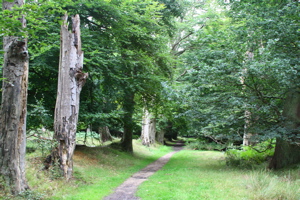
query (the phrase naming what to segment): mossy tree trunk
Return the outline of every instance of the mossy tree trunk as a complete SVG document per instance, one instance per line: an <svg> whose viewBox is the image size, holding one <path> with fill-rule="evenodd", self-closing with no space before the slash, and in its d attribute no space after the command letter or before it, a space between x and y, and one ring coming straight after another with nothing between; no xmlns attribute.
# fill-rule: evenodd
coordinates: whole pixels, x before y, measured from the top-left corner
<svg viewBox="0 0 300 200"><path fill-rule="evenodd" d="M72 32L69 32L67 24L67 16L65 14L61 28L61 41L60 58L59 69L58 84L57 97L55 109L54 128L55 133L54 136L58 143L55 154L52 155L58 155L57 159L64 176L67 181L73 176L73 155L76 144L76 135L79 107L79 99L81 90L87 78L88 74L82 72L83 64L83 53L81 49L80 26L80 22L78 14L72 18Z"/></svg>
<svg viewBox="0 0 300 200"><path fill-rule="evenodd" d="M1 179L0 182L6 185L12 194L17 194L24 191L29 188L25 176L25 163L26 141L26 125L27 103L28 73L28 62L27 41L13 36L3 38L4 58L3 71L2 98L0 114L1 119L0 122L0 175ZM3 10L11 10L13 6L21 6L24 4L24 0L18 0L11 2L3 1ZM21 16L20 20L23 27L19 27L23 29L26 25L25 19Z"/></svg>
<svg viewBox="0 0 300 200"><path fill-rule="evenodd" d="M269 165L269 168L274 169L279 169L291 165L295 164L300 163L300 140L299 136L300 136L299 132L300 124L300 91L291 91L286 100L284 109L283 114L286 119L285 120L284 125L287 129L287 134L279 138L277 138L276 143L275 152L273 157Z"/></svg>

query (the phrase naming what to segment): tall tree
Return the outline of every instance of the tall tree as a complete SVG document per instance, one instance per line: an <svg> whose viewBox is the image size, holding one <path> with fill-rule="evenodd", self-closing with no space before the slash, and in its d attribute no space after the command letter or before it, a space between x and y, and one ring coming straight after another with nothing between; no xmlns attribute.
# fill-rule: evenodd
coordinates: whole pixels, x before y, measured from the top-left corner
<svg viewBox="0 0 300 200"><path fill-rule="evenodd" d="M73 155L76 144L76 134L79 109L79 99L81 90L87 78L88 74L82 72L83 66L83 53L81 49L80 24L79 16L75 15L72 19L72 33L69 32L67 22L67 16L65 14L61 28L61 48L60 55L59 74L58 83L57 98L55 110L54 127L55 132L54 136L58 143L57 150L58 157L57 159L64 176L68 180L73 176Z"/></svg>
<svg viewBox="0 0 300 200"><path fill-rule="evenodd" d="M122 113L119 117L124 134L121 144L123 150L132 152L132 136L135 123L133 116L135 112L135 108L141 102L140 99L155 99L155 95L160 92L160 80L169 75L169 70L168 65L169 61L167 49L167 32L163 29L164 25L161 20L162 12L164 6L154 1L147 0L139 1L135 0L133 1L111 1L87 2L85 1L77 2L74 8L83 16L84 20L87 24L85 31L94 37L89 39L98 41L99 45L90 44L88 56L90 63L89 67L93 66L93 77L94 89L93 102L87 102L91 105L96 103L101 104L102 112L113 112L109 109L117 109ZM95 113L94 116L99 117L102 113ZM99 92L103 91L104 95ZM101 110L96 111L101 112Z"/></svg>
<svg viewBox="0 0 300 200"><path fill-rule="evenodd" d="M13 194L17 194L29 188L26 181L25 174L25 162L26 140L26 125L27 103L28 70L28 61L27 40L14 36L5 36L3 42L4 54L3 75L2 94L0 129L0 177L9 188ZM24 0L18 0L13 2L3 1L3 10L13 10L13 6L21 6L24 4ZM20 23L18 29L20 30L26 26L26 22L23 16L19 17Z"/></svg>
<svg viewBox="0 0 300 200"><path fill-rule="evenodd" d="M220 15L219 19L211 19L203 32L198 34L197 40L199 45L183 57L184 64L191 68L180 78L190 83L184 90L189 107L183 115L190 116L190 127L196 127L201 126L200 133L218 140L241 140L243 135L243 126L246 122L252 126L247 126L247 133L253 133L252 137L256 142L277 137L277 144L276 151L281 153L275 153L275 166L283 167L299 159L295 149L298 142L296 138L297 132L295 116L291 112L296 114L297 106L297 93L286 98L289 91L296 91L299 86L299 43L299 18L295 13L299 12L299 1L240 1L236 0L229 3L223 11L227 15ZM293 129L285 125L287 121L294 123ZM247 52L253 54L253 59L247 59ZM251 114L245 115L245 109ZM283 104L291 105L289 108ZM242 83L240 77L244 78Z"/></svg>
<svg viewBox="0 0 300 200"><path fill-rule="evenodd" d="M269 116L263 116L263 110L275 110L273 116L278 116L268 122L273 121L273 126L269 123L265 124L264 136L276 137L276 144L275 153L269 167L276 169L300 162L299 151L300 151L299 142L299 127L298 118L299 98L298 89L300 84L300 80L298 75L300 62L299 57L300 48L298 44L299 42L299 16L295 15L299 10L299 2L295 1L285 0L286 1L255 2L255 3L247 1L243 2L233 2L231 6L233 19L247 26L246 31L244 34L248 39L246 41L247 45L255 55L255 58L248 67L250 73L249 77L251 80L247 82L247 87L252 90L260 101L260 103L252 106L261 112L254 111L256 116L251 117L254 125L257 127ZM256 73L266 68L272 69L272 73ZM272 94L269 92L273 90ZM277 90L272 89L277 88Z"/></svg>
<svg viewBox="0 0 300 200"><path fill-rule="evenodd" d="M279 169L291 165L295 164L300 162L300 153L299 138L300 132L299 134L300 112L300 94L298 90L291 90L286 100L283 112L283 115L285 118L283 122L285 128L286 128L287 133L281 136L276 138L276 144L275 153L268 167L275 169Z"/></svg>

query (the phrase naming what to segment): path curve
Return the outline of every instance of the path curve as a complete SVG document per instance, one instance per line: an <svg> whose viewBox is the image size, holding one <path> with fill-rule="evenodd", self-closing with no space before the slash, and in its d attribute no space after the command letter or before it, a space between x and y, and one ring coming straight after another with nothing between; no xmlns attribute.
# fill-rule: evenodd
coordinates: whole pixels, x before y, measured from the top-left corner
<svg viewBox="0 0 300 200"><path fill-rule="evenodd" d="M172 148L175 150L161 157L138 172L134 174L124 182L118 187L116 188L114 193L104 198L103 200L139 200L139 198L134 195L136 192L139 185L145 181L152 175L157 171L160 169L169 161L173 154L177 153L178 151L182 150L182 145L177 144L177 145Z"/></svg>

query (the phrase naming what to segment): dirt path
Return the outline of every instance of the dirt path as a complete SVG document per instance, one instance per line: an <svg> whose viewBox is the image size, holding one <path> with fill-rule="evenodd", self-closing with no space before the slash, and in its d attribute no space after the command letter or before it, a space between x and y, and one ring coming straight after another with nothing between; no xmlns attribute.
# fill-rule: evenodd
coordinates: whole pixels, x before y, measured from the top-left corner
<svg viewBox="0 0 300 200"><path fill-rule="evenodd" d="M157 171L163 167L170 159L172 155L181 150L182 150L182 143L178 143L173 147L174 151L167 154L163 156L154 162L150 164L149 165L138 172L134 174L118 187L116 188L114 193L104 198L103 200L139 200L139 198L134 195L136 192L139 185L145 181L152 175Z"/></svg>

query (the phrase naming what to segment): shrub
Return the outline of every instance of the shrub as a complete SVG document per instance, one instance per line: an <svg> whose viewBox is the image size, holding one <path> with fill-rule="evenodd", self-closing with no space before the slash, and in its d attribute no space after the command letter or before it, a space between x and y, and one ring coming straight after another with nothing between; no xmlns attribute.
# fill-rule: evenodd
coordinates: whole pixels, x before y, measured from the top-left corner
<svg viewBox="0 0 300 200"><path fill-rule="evenodd" d="M241 148L243 149L231 149L226 151L226 164L229 166L237 167L246 168L250 169L256 166L261 164L270 158L274 153L274 147L271 142L272 141L267 141L253 146L245 146Z"/></svg>
<svg viewBox="0 0 300 200"><path fill-rule="evenodd" d="M27 190L21 193L16 197L15 198L16 200L20 199L21 200L21 199L32 200L40 200L44 199L44 195L33 191L31 190Z"/></svg>
<svg viewBox="0 0 300 200"><path fill-rule="evenodd" d="M132 139L139 139L141 137L138 135L134 135L133 134Z"/></svg>

